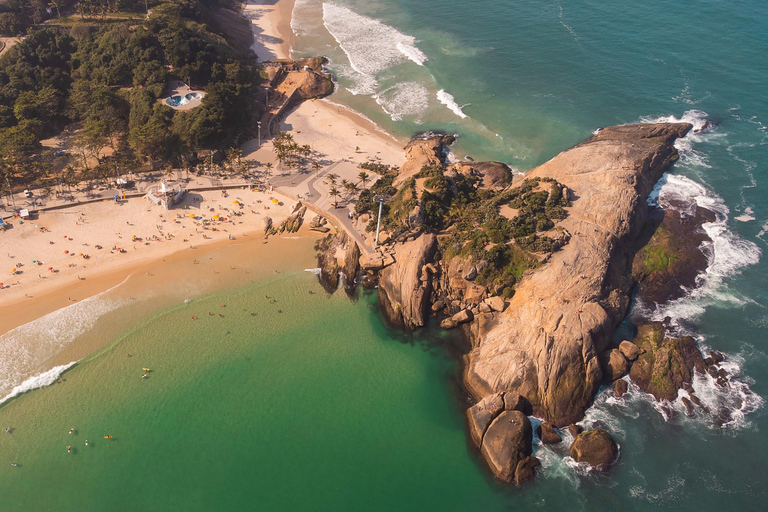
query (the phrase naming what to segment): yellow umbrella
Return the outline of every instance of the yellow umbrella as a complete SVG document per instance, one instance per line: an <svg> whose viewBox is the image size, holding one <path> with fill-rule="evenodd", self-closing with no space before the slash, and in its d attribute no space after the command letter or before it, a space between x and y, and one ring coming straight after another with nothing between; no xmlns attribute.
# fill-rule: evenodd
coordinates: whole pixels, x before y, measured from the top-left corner
<svg viewBox="0 0 768 512"><path fill-rule="evenodd" d="M239 201L235 200L234 199L233 204L239 204Z"/></svg>
<svg viewBox="0 0 768 512"><path fill-rule="evenodd" d="M193 214L189 214L188 216L189 218L193 218L196 216Z"/></svg>
<svg viewBox="0 0 768 512"><path fill-rule="evenodd" d="M220 217L221 216L217 214L213 216L213 219L219 219Z"/></svg>
<svg viewBox="0 0 768 512"><path fill-rule="evenodd" d="M280 202L276 199L274 198L273 197L272 202L276 204L276 203Z"/></svg>

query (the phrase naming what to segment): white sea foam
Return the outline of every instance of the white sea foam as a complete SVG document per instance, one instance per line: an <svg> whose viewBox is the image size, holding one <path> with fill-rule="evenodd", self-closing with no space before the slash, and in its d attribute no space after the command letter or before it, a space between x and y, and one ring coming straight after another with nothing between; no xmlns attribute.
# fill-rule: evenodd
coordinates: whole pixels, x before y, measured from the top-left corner
<svg viewBox="0 0 768 512"><path fill-rule="evenodd" d="M440 89L436 94L438 100L443 104L450 110L460 118L464 119L468 117L463 111L461 106L459 106L455 99L451 94L446 92L444 89Z"/></svg>
<svg viewBox="0 0 768 512"><path fill-rule="evenodd" d="M414 121L419 123L429 104L429 94L427 89L422 84L412 81L410 82L401 82L380 92L375 96L375 100L390 117L395 121L401 120L405 117L415 117Z"/></svg>
<svg viewBox="0 0 768 512"><path fill-rule="evenodd" d="M660 320L667 316L671 317L674 325L679 320L694 317L703 312L704 307L713 303L726 304L744 304L747 300L730 293L723 283L724 279L739 272L744 267L758 263L761 256L760 248L751 241L745 240L728 230L727 225L729 210L722 198L704 186L687 177L666 173L649 196L649 203L657 204L663 208L675 208L688 215L694 214L696 207L701 207L716 213L716 220L701 225L711 241L703 244L702 249L708 258L708 266L698 280L697 287L689 292L686 296L660 308L651 314L651 319Z"/></svg>
<svg viewBox="0 0 768 512"><path fill-rule="evenodd" d="M292 31L297 35L301 36L315 32L322 27L322 20L316 11L319 10L320 4L312 0L295 0L290 23Z"/></svg>
<svg viewBox="0 0 768 512"><path fill-rule="evenodd" d="M323 22L330 33L338 43L347 56L353 68L360 73L374 76L384 70L408 60L422 66L427 59L426 55L416 47L416 38L402 33L394 28L374 19L360 15L345 7L330 3L323 3Z"/></svg>
<svg viewBox="0 0 768 512"><path fill-rule="evenodd" d="M16 386L49 359L93 327L100 317L123 306L123 301L102 298L110 290L53 312L38 319L13 329L0 336L0 393L4 393Z"/></svg>
<svg viewBox="0 0 768 512"><path fill-rule="evenodd" d="M308 268L303 270L305 271L303 272L308 272L316 275L320 275L321 271L321 269L319 268Z"/></svg>
<svg viewBox="0 0 768 512"><path fill-rule="evenodd" d="M734 217L734 220L736 220L740 222L748 222L756 220L755 216L753 214L754 212L752 207L746 207L746 208L743 214L738 216Z"/></svg>
<svg viewBox="0 0 768 512"><path fill-rule="evenodd" d="M0 404L2 404L9 400L29 391L47 386L53 384L58 379L61 374L76 364L78 362L76 361L63 365L57 366L47 371L28 379L19 385L13 388L4 398L0 399Z"/></svg>

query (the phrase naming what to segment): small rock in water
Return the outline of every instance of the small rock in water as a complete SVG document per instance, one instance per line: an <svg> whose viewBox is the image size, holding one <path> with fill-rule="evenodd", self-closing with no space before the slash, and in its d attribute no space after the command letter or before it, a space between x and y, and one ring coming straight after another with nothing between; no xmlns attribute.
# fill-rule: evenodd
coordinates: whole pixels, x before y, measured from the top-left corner
<svg viewBox="0 0 768 512"><path fill-rule="evenodd" d="M570 449L570 455L576 462L586 462L598 471L605 471L614 463L618 456L618 448L616 444L609 434L603 430L591 430L579 434Z"/></svg>
<svg viewBox="0 0 768 512"><path fill-rule="evenodd" d="M557 444L563 441L562 439L551 424L547 422L544 422L540 425L538 434L542 444Z"/></svg>
<svg viewBox="0 0 768 512"><path fill-rule="evenodd" d="M695 415L692 402L686 397L682 397L681 400L686 410L686 414L688 417L692 417Z"/></svg>
<svg viewBox="0 0 768 512"><path fill-rule="evenodd" d="M626 393L628 389L628 385L626 381L622 379L618 379L615 383L614 387L615 395L618 398L622 397Z"/></svg>

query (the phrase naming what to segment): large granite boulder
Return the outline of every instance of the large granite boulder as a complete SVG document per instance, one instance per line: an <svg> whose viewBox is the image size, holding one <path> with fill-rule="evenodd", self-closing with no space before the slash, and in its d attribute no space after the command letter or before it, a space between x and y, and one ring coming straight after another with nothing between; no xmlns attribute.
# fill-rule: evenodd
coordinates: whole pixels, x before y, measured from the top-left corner
<svg viewBox="0 0 768 512"><path fill-rule="evenodd" d="M603 377L606 382L612 382L624 376L627 372L629 367L628 362L626 359L618 349L612 349L612 350L601 353L600 360L603 373Z"/></svg>
<svg viewBox="0 0 768 512"><path fill-rule="evenodd" d="M656 182L679 156L673 144L676 138L684 136L692 127L689 123L624 125L604 129L587 141L564 152L528 173L527 177L551 177L567 187L573 199L569 217L558 224L573 235L569 243L553 254L548 262L522 279L503 313L473 332L472 349L465 359L464 384L476 399L498 391L513 391L526 397L533 404L534 413L557 426L563 426L581 419L604 377L597 356L609 347L611 334L626 315L632 288L631 265L639 234L649 214L648 196Z"/></svg>
<svg viewBox="0 0 768 512"><path fill-rule="evenodd" d="M635 344L630 341L625 340L620 343L619 348L618 348L621 353L627 360L631 362L635 361L638 357L640 353L640 349Z"/></svg>
<svg viewBox="0 0 768 512"><path fill-rule="evenodd" d="M599 471L603 471L607 470L609 466L615 462L618 456L618 448L615 442L605 430L591 430L578 434L570 449L570 455L576 462L586 462L591 466Z"/></svg>
<svg viewBox="0 0 768 512"><path fill-rule="evenodd" d="M482 454L495 476L501 480L509 482L514 481L519 463L532 454L532 428L529 420L524 414L518 411L503 411L492 421L483 438L481 448Z"/></svg>
<svg viewBox="0 0 768 512"><path fill-rule="evenodd" d="M396 245L395 253L395 263L387 267L380 273L378 295L385 316L391 323L413 329L424 326L431 290L431 280L426 278L425 264L431 263L437 248L437 240L434 234L425 234L412 241Z"/></svg>

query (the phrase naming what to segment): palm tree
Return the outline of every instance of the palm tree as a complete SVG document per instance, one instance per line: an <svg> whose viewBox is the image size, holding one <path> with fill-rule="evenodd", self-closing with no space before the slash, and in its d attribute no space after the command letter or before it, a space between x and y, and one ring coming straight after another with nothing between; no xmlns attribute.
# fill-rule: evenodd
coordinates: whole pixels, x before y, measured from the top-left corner
<svg viewBox="0 0 768 512"><path fill-rule="evenodd" d="M337 182L337 175L333 173L329 173L327 176L328 183L333 186L335 186Z"/></svg>
<svg viewBox="0 0 768 512"><path fill-rule="evenodd" d="M322 167L320 163L316 161L314 161L312 165L314 170L317 175Z"/></svg>
<svg viewBox="0 0 768 512"><path fill-rule="evenodd" d="M330 189L329 193L334 199L334 208L338 208L338 205L337 198L340 194L338 189L334 186Z"/></svg>
<svg viewBox="0 0 768 512"><path fill-rule="evenodd" d="M358 177L364 188L366 187L366 184L370 177L369 176L365 171L361 171L358 175Z"/></svg>

